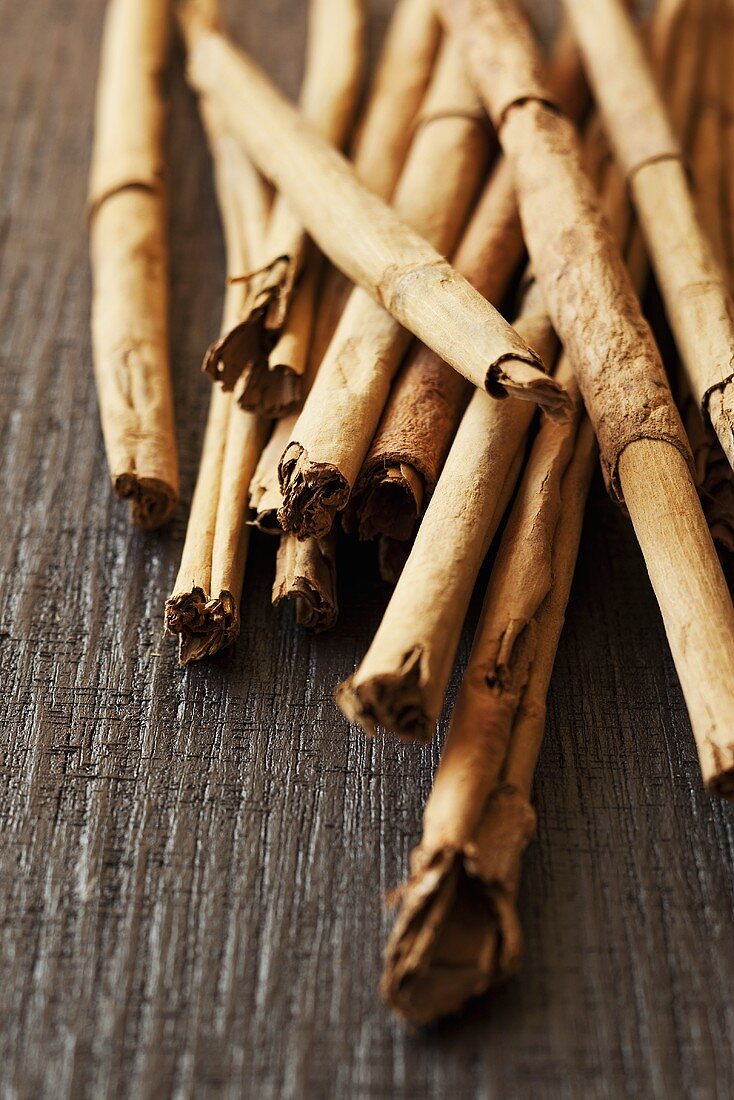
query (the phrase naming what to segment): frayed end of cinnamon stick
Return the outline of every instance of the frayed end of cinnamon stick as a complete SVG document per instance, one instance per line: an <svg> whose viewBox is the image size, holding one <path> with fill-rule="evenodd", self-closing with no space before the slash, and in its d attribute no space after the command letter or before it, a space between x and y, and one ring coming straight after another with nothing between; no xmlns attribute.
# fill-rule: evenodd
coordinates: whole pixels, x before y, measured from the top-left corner
<svg viewBox="0 0 734 1100"><path fill-rule="evenodd" d="M369 471L364 477L352 496L345 525L346 530L357 530L360 539L369 540L382 536L405 542L412 538L421 514L424 495L423 480L415 468L405 463L380 465Z"/></svg>
<svg viewBox="0 0 734 1100"><path fill-rule="evenodd" d="M221 385L226 392L232 391L242 375L260 374L263 370L267 371L267 360L268 348L263 342L263 336L259 328L260 315L255 316L252 312L207 348L201 369L215 382Z"/></svg>
<svg viewBox="0 0 734 1100"><path fill-rule="evenodd" d="M166 602L164 623L166 635L179 637L179 661L184 665L212 655L234 642L239 632L240 622L238 605L231 593L222 591L217 598L208 598L201 588L195 587L189 592L172 595Z"/></svg>
<svg viewBox="0 0 734 1100"><path fill-rule="evenodd" d="M568 392L559 382L531 363L513 357L509 357L494 364L487 375L485 386L488 393L492 396L501 398L509 396L535 403L554 421L563 421L572 415L574 404Z"/></svg>
<svg viewBox="0 0 734 1100"><path fill-rule="evenodd" d="M461 849L446 847L432 852L417 848L413 855L411 879L398 893L400 910L386 948L381 993L394 1012L417 1028L458 1012L470 1000L512 976L519 968L522 956L522 934L515 904L522 856L534 832L535 814L523 796L513 790L501 789L493 794L474 838Z"/></svg>
<svg viewBox="0 0 734 1100"><path fill-rule="evenodd" d="M338 607L336 593L335 557L333 540L320 540L310 539L300 543L293 535L283 535L276 560L276 575L272 592L272 602L275 607L285 600L292 601L295 609L296 620L299 625L314 632L321 632L334 627L338 616Z"/></svg>
<svg viewBox="0 0 734 1100"><path fill-rule="evenodd" d="M290 532L300 539L325 537L331 529L336 513L344 508L349 498L350 487L337 467L329 463L311 463L306 450L297 443L291 443L285 450L279 466L279 474L283 503L278 512L278 519L284 531Z"/></svg>
<svg viewBox="0 0 734 1100"><path fill-rule="evenodd" d="M246 411L256 412L268 419L277 419L287 414L298 406L303 395L303 379L286 365L272 365L266 357L256 362L251 362L246 365L235 386L235 398L240 407Z"/></svg>
<svg viewBox="0 0 734 1100"><path fill-rule="evenodd" d="M114 478L114 488L118 497L129 502L132 522L143 530L153 530L161 526L171 519L177 503L177 495L172 487L159 479L140 477L131 473L124 473Z"/></svg>
<svg viewBox="0 0 734 1100"><path fill-rule="evenodd" d="M421 647L414 647L405 656L398 670L361 679L356 674L339 685L335 691L335 701L348 721L358 723L368 735L375 735L379 727L393 733L405 742L427 744L435 732L436 720L427 714L423 684L422 660L423 654Z"/></svg>

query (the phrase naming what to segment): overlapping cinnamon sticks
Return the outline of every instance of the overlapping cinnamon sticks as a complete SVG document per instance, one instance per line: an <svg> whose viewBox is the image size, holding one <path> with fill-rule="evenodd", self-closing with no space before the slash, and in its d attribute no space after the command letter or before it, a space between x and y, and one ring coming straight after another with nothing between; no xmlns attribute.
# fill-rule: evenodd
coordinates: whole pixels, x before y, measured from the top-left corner
<svg viewBox="0 0 734 1100"><path fill-rule="evenodd" d="M298 404L308 352L315 299L315 271L308 271L307 236L297 215L283 194L276 195L263 242L251 259L251 268L231 274L242 282L242 305L229 327L207 351L203 368L226 389L236 388L236 397L241 406L274 418ZM361 84L363 20L361 0L310 0L305 73L299 103L303 116L331 143L341 147L349 131ZM198 12L213 23L217 21L218 5L215 0L199 1Z"/></svg>
<svg viewBox="0 0 734 1100"><path fill-rule="evenodd" d="M280 462L280 484L284 500L278 517L283 527L301 537L322 537L331 527L335 513L345 507L383 409L394 373L410 341L410 334L361 288L352 292ZM417 122L417 130L393 198L394 209L442 252L450 251L462 227L486 166L489 142L486 119L465 76L463 60L454 44L445 43Z"/></svg>
<svg viewBox="0 0 734 1100"><path fill-rule="evenodd" d="M442 0L441 9L451 28L462 37L473 76L497 126L504 151L513 168L522 223L528 249L553 322L571 361L599 442L603 469L614 494L626 502L653 582L688 708L706 783L718 793L734 793L734 612L692 482L690 453L653 340L583 168L574 129L553 105L529 29L514 5L506 0ZM664 527L658 519L675 514L677 524Z"/></svg>
<svg viewBox="0 0 734 1100"><path fill-rule="evenodd" d="M528 798L545 725L545 701L574 569L587 491L596 458L595 438L586 416L580 415L561 425L546 421L537 437L499 551L431 795L425 809L421 844L412 852L410 881L398 892L400 910L386 950L381 991L395 1011L417 1026L457 1011L467 1000L515 972L521 956L522 934L515 907L523 852L534 834L535 814ZM568 363L559 370L568 378Z"/></svg>
<svg viewBox="0 0 734 1100"><path fill-rule="evenodd" d="M168 308L165 174L163 159L164 102L163 85L172 15L169 0L110 0L105 20L96 105L95 137L89 188L91 256L93 278L92 323L94 369L109 471L117 495L130 502L132 521L145 529L156 528L170 518L177 500L179 486L168 348Z"/></svg>
<svg viewBox="0 0 734 1100"><path fill-rule="evenodd" d="M500 394L513 393L557 412L566 410L565 394L542 370L536 358L501 317L425 242L380 201L362 189L347 162L301 119L297 111L284 101L253 62L199 16L189 4L182 11L182 24L187 41L189 78L197 91L217 102L232 133L237 135L258 167L288 198L312 237L336 266L378 300L400 322L478 386ZM238 110L242 101L250 102L251 111Z"/></svg>
<svg viewBox="0 0 734 1100"><path fill-rule="evenodd" d="M730 462L734 466L734 307L724 274L699 223L677 141L646 60L642 42L621 0L563 0L573 24L618 161L623 165L691 389L711 421Z"/></svg>
<svg viewBox="0 0 734 1100"><path fill-rule="evenodd" d="M246 521L250 482L267 434L268 422L258 415L241 410L232 395L215 386L212 392L202 454L177 580L165 608L165 631L179 638L179 654L182 665L209 656L235 641L240 625L239 606L244 577L249 531ZM235 142L227 134L215 109L209 104L202 104L202 114L213 157L216 187L224 230L228 272L240 270L262 243L266 227L267 203L263 194L263 182ZM222 320L222 331L229 331L241 305L241 288L237 282L227 283Z"/></svg>
<svg viewBox="0 0 734 1100"><path fill-rule="evenodd" d="M498 404L479 391L472 398L459 427L434 494L424 516L410 554L372 644L356 672L336 690L336 701L346 716L372 734L380 726L407 740L425 742L433 735L453 663L460 634L476 576L514 488L533 409L525 403L511 400ZM548 361L554 355L555 337L536 285L529 287L516 325L525 338Z"/></svg>
<svg viewBox="0 0 734 1100"><path fill-rule="evenodd" d="M432 493L469 394L466 384L426 347L418 345L400 371L352 495L345 519L348 529L357 530L361 538L383 537L382 555L391 554L390 563L399 553L392 543L409 540ZM511 169L501 161L492 173L453 258L454 266L492 303L498 306L525 252ZM586 88L575 43L564 27L555 45L549 74L555 92L573 118L581 115L586 101ZM395 572L391 563L382 572Z"/></svg>

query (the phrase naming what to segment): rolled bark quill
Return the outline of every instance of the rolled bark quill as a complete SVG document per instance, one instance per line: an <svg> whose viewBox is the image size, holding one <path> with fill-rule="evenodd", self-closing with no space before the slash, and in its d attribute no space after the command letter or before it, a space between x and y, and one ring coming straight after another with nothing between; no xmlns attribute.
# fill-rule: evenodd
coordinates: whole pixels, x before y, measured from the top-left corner
<svg viewBox="0 0 734 1100"><path fill-rule="evenodd" d="M618 0L563 0L573 25L617 159L623 166L691 390L712 422L730 464L734 465L734 307L725 278L699 222L677 142L646 59L642 43L630 16Z"/></svg>
<svg viewBox="0 0 734 1100"><path fill-rule="evenodd" d="M379 726L397 734L401 739L425 743L433 736L454 660L461 630L477 574L511 495L522 457L523 445L534 411L526 402L495 403L482 393L474 394L462 419L434 493L419 528L409 556L369 650L355 673L335 690L336 702L349 721L357 721L367 733L374 734ZM555 337L535 284L529 287L516 325L528 341L549 361L556 346Z"/></svg>
<svg viewBox="0 0 734 1100"><path fill-rule="evenodd" d="M182 665L212 655L235 640L240 629L240 605L249 535L246 518L250 482L269 427L263 418L240 409L232 395L215 386L212 391L201 460L177 580L165 606L164 625L166 634L179 637L179 657ZM228 136L211 105L202 103L202 114L213 155L216 187L224 229L228 270L240 270L252 252L262 245L267 207L262 181L236 143ZM225 292L222 326L227 331L240 306L241 286L230 282Z"/></svg>
<svg viewBox="0 0 734 1100"><path fill-rule="evenodd" d="M596 461L596 445L589 420L582 414L561 425L545 421L535 441L495 564L469 661L456 702L434 785L425 809L422 840L411 856L411 879L396 893L400 910L386 948L381 990L392 1009L419 1027L459 1010L467 1000L514 973L520 962L523 938L515 906L523 854L535 831L535 814L529 800L535 767L544 732L547 693L573 575L588 488ZM571 371L563 361L558 370L565 381Z"/></svg>
<svg viewBox="0 0 734 1100"><path fill-rule="evenodd" d="M370 91L367 107L358 127L353 154L355 170L361 182L376 195L387 201L392 195L413 138L415 120L428 85L439 47L441 27L432 5L424 0L398 0L390 20Z"/></svg>
<svg viewBox="0 0 734 1100"><path fill-rule="evenodd" d="M168 346L168 290L163 138L165 108L162 87L168 50L171 12L169 0L110 0L105 20L97 94L94 144L89 187L91 259L93 279L92 330L94 369L108 465L116 494L130 503L132 522L145 529L157 528L171 517L178 497L179 485Z"/></svg>
<svg viewBox="0 0 734 1100"><path fill-rule="evenodd" d="M343 273L374 296L398 320L480 388L487 388L497 395L512 393L558 411L568 406L564 393L544 372L536 357L498 314L442 257L380 201L361 187L346 160L314 131L274 88L254 63L197 15L195 7L185 6L180 14L188 49L188 73L194 89L218 102L231 132L236 135L261 171L289 200L318 246ZM247 112L240 109L243 102L250 104Z"/></svg>
<svg viewBox="0 0 734 1100"><path fill-rule="evenodd" d="M276 571L272 594L272 603L276 606L286 599L294 602L296 620L299 625L316 632L330 629L335 624L338 614L336 591L336 531L332 531L322 539L299 540L287 533L281 537L276 560Z"/></svg>
<svg viewBox="0 0 734 1100"><path fill-rule="evenodd" d="M310 337L314 302L314 280L300 280L307 256L307 236L288 200L280 194L276 195L265 240L253 260L253 271L232 273L243 285L243 304L239 314L206 353L203 369L228 390L236 386L236 398L242 407L270 417L279 416L298 403ZM361 0L310 0L305 73L299 103L302 113L329 143L342 146L352 121L361 83L363 23ZM203 11L214 21L218 5L211 0Z"/></svg>
<svg viewBox="0 0 734 1100"><path fill-rule="evenodd" d="M627 505L657 598L686 701L706 785L714 794L734 795L734 611L690 474L691 457L654 342L582 166L574 128L551 103L532 35L516 6L504 0L441 0L440 8L450 27L462 36L473 77L499 130L500 141L515 174L520 213L529 253L555 327L571 362L600 446L603 472L615 496Z"/></svg>
<svg viewBox="0 0 734 1100"><path fill-rule="evenodd" d="M382 536L387 540L406 541L412 538L419 519L433 491L454 434L470 395L467 383L424 346L418 344L400 370L344 516L344 525L364 539ZM511 168L502 160L496 166L480 198L451 263L491 302L498 306L525 253ZM572 117L581 116L587 97L578 51L564 27L554 48L549 75L555 91ZM398 548L386 540L380 549L382 578L394 581L401 556Z"/></svg>
<svg viewBox="0 0 734 1100"><path fill-rule="evenodd" d="M284 500L278 515L282 527L300 537L323 537L331 527L336 512L344 508L378 424L394 374L410 341L410 334L363 289L353 289L280 463L280 485ZM490 137L485 114L465 76L464 63L455 43L445 42L418 119L417 130L393 198L394 209L443 253L452 249L486 168Z"/></svg>

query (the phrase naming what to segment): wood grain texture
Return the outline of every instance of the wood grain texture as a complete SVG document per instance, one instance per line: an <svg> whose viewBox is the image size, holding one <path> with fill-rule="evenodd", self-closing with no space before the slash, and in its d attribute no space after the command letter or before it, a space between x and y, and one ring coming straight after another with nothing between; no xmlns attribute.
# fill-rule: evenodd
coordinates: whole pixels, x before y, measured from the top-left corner
<svg viewBox="0 0 734 1100"><path fill-rule="evenodd" d="M528 951L522 978L430 1035L411 1037L389 1018L377 995L380 956L390 919L378 899L404 876L437 752L399 747L388 739L371 742L345 724L330 699L331 687L354 669L377 625L387 594L367 549L341 571L342 619L335 633L315 638L295 631L289 609L271 612L272 543L256 537L246 579L242 635L234 651L186 673L177 668L174 647L160 641L162 602L174 579L186 522L183 506L170 533L147 537L135 531L109 489L92 380L88 318L90 293L84 206L102 0L0 0L1 38L0 471L0 679L5 703L0 731L0 1097L141 1097L376 1098L511 1098L728 1097L734 1094L734 810L703 795L691 735L662 628L631 528L595 483L551 695L549 728L538 779L539 838L529 853L520 901ZM171 81L173 357L184 499L190 499L202 435L208 382L197 371L202 350L217 331L224 260L205 148L177 57ZM295 0L238 5L240 33L291 94L297 89L305 11ZM372 3L372 36L377 40L391 0Z"/></svg>

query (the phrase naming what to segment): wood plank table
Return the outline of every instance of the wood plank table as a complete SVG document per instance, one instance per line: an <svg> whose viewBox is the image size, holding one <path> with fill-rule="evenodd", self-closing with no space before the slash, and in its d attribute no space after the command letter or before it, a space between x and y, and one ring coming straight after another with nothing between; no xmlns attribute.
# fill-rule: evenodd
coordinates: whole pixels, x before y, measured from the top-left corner
<svg viewBox="0 0 734 1100"><path fill-rule="evenodd" d="M108 485L91 372L85 190L103 0L0 0L2 195L1 337L0 668L3 701L0 764L0 1095L5 1098L80 1097L434 1098L731 1097L734 1093L734 811L702 793L693 742L661 623L630 525L595 483L550 699L548 731L538 776L539 835L527 858L520 903L527 947L523 976L471 1008L465 1017L421 1036L409 1036L387 1013L377 993L381 949L391 922L381 897L403 877L436 761L436 749L402 749L387 739L368 741L336 712L330 692L363 654L387 596L368 550L357 550L341 571L342 620L333 634L315 639L294 629L289 609L271 611L272 545L256 537L247 571L243 636L233 651L184 673L161 635L162 602L174 579L185 528L185 505L169 532L149 538L133 531ZM200 354L217 327L222 291L223 257L208 158L177 52L171 82L173 350L184 503L190 499L202 436L208 382L197 371ZM239 6L238 31L290 94L298 88L304 0L255 0ZM370 39L378 40L392 0L371 4Z"/></svg>

